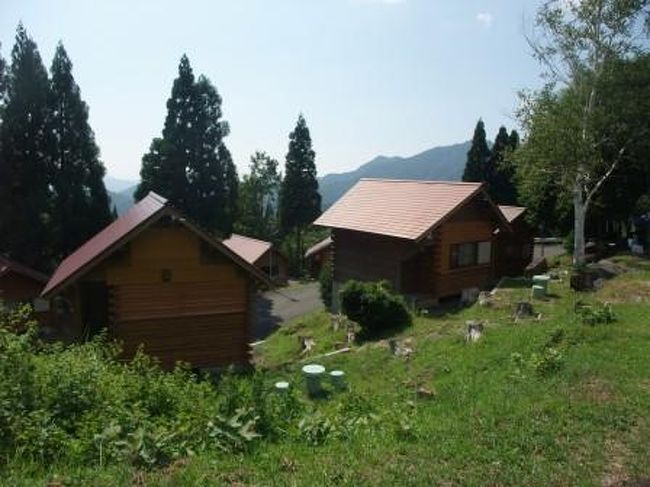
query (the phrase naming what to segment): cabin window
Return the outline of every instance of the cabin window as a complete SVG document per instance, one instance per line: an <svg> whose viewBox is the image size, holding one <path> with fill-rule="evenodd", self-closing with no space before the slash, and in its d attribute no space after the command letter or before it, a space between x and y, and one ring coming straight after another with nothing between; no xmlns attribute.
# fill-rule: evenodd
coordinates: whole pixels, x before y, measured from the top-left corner
<svg viewBox="0 0 650 487"><path fill-rule="evenodd" d="M486 264L490 263L491 259L491 241L484 241L482 242L478 242L477 247L478 248L477 253L477 264L479 265Z"/></svg>
<svg viewBox="0 0 650 487"><path fill-rule="evenodd" d="M470 242L455 244L451 246L450 266L452 269L480 265L489 264L491 261L491 241L482 241L480 242Z"/></svg>

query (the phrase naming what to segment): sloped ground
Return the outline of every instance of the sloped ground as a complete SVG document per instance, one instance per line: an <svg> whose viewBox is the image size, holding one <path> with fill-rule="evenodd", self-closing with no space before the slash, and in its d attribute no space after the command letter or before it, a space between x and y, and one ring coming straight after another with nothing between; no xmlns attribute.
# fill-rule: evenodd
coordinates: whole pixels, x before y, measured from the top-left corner
<svg viewBox="0 0 650 487"><path fill-rule="evenodd" d="M92 465L71 467L64 473L80 485L455 485L646 485L650 476L650 366L650 295L643 291L650 280L650 261L624 255L612 260L630 271L606 280L602 290L577 296L568 289L568 278L562 267L552 269L559 279L551 282L549 299L533 302L535 316L515 321L511 315L515 303L529 298L528 282L505 281L486 307L450 308L416 318L413 326L391 337L411 352L395 357L387 339L353 345L351 352L321 356L344 345L345 329L333 330L331 317L320 311L284 326L256 349L256 360L269 390L277 379L289 380L309 415L289 434L260 442L246 453L191 457L157 470L139 470L126 465L100 469ZM347 373L349 392L329 391L324 399L313 401L304 396L300 368L310 360ZM592 305L610 299L615 322L586 325L575 311L577 304ZM464 343L465 321L483 319L487 330L476 344ZM316 342L310 354L302 354L299 337L309 336ZM4 483L32 485L17 471Z"/></svg>

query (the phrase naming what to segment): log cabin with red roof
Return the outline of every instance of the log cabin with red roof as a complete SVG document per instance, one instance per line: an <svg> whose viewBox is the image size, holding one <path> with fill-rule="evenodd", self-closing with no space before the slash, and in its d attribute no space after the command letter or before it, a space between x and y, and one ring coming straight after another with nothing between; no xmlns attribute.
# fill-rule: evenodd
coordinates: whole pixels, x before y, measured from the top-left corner
<svg viewBox="0 0 650 487"><path fill-rule="evenodd" d="M232 234L229 238L223 241L226 246L242 257L250 264L256 267L266 275L269 279L278 284L283 284L287 282L288 276L288 262L285 256L274 247L273 243L237 234Z"/></svg>
<svg viewBox="0 0 650 487"><path fill-rule="evenodd" d="M420 306L434 305L441 298L461 295L466 290L482 289L494 283L498 275L494 262L496 234L512 232L512 227L502 212L490 199L482 183L370 179L362 179L314 222L318 225L332 230L333 251L333 279L334 297L342 284L351 279L369 281L387 280L396 291L410 297Z"/></svg>
<svg viewBox="0 0 650 487"><path fill-rule="evenodd" d="M21 303L29 303L33 308L36 319L42 324L46 324L48 320L49 309L49 305L48 301L41 298L40 294L48 280L48 276L7 257L0 254L0 301L10 306Z"/></svg>
<svg viewBox="0 0 650 487"><path fill-rule="evenodd" d="M251 310L256 287L270 284L264 274L220 241L213 238L188 220L162 197L150 192L143 200L84 244L59 265L43 291L45 297L54 297L53 325L60 339L71 341L87 339L103 329L123 344L125 357L131 357L141 345L145 352L158 358L164 367L171 368L178 360L199 368L248 363L253 319Z"/></svg>

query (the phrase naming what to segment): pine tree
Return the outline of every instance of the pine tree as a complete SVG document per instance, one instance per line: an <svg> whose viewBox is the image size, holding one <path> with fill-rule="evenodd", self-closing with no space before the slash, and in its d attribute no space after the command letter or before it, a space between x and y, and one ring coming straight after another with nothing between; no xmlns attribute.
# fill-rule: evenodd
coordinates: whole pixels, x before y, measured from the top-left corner
<svg viewBox="0 0 650 487"><path fill-rule="evenodd" d="M315 162L315 153L312 148L310 133L305 120L301 113L298 119L295 129L291 132L288 152L286 157L285 176L281 186L280 201L280 218L282 229L286 233L295 232L296 238L295 248L298 271L302 272L302 262L303 248L301 236L305 227L313 222L321 214L321 197L318 191L318 185Z"/></svg>
<svg viewBox="0 0 650 487"><path fill-rule="evenodd" d="M51 268L52 262L48 250L50 242L50 232L51 196L49 187L50 163L47 157L50 137L47 129L49 81L36 44L28 35L23 26L19 24L11 57L11 64L7 78L7 92L2 125L0 129L0 145L2 152L0 159L0 252L4 252L24 264L46 271Z"/></svg>
<svg viewBox="0 0 650 487"><path fill-rule="evenodd" d="M188 184L186 173L189 159L195 150L196 144L193 138L193 129L195 102L195 79L187 56L183 55L178 68L178 77L174 80L170 97L167 102L167 114L161 138L155 138L152 142L149 152L143 156L141 171L141 181L134 195L136 200L140 200L147 195L149 191L155 191L171 201L173 205L181 209L186 209L187 190Z"/></svg>
<svg viewBox="0 0 650 487"><path fill-rule="evenodd" d="M520 137L517 131L513 129L510 134L508 143L510 151L514 151L519 147L520 143Z"/></svg>
<svg viewBox="0 0 650 487"><path fill-rule="evenodd" d="M228 124L222 120L221 97L208 79L202 76L195 80L188 58L184 54L179 65L179 74L173 83L171 95L167 103L168 111L162 137L153 139L149 152L142 157L141 180L134 197L139 200L152 190L169 199L173 205L185 212L203 227L224 237L231 233L236 211L237 189L238 180L235 166L231 156L223 141L229 132Z"/></svg>
<svg viewBox="0 0 650 487"><path fill-rule="evenodd" d="M5 97L6 89L6 74L7 76L6 69L7 69L5 60L0 53L0 124L2 120L2 110L4 106ZM1 50L2 45L0 42L0 52Z"/></svg>
<svg viewBox="0 0 650 487"><path fill-rule="evenodd" d="M63 258L109 223L112 219L107 192L103 182L105 170L99 158L99 150L95 142L94 134L88 122L88 107L81 97L80 90L72 75L72 64L62 44L58 43L52 64L49 97L49 116L48 127L53 136L48 153L52 165L53 207L53 227L52 250L55 257Z"/></svg>
<svg viewBox="0 0 650 487"><path fill-rule="evenodd" d="M494 142L491 153L490 160L488 165L491 169L491 174L488 180L488 191L494 202L498 204L512 205L516 204L517 196L514 180L514 168L507 158L512 148L512 144L518 144L518 135L515 130L512 132L513 138L512 140L505 127L501 126Z"/></svg>
<svg viewBox="0 0 650 487"><path fill-rule="evenodd" d="M488 165L491 152L487 144L484 123L480 118L475 128L471 147L467 154L467 160L462 180L468 182L481 182L486 181L489 176Z"/></svg>

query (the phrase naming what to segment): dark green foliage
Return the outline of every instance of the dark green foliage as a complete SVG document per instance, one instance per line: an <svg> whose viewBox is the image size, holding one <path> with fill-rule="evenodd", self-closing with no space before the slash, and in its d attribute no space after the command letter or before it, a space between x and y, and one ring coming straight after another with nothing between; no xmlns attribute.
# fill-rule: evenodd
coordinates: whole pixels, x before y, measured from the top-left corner
<svg viewBox="0 0 650 487"><path fill-rule="evenodd" d="M58 44L52 64L49 98L49 117L48 126L53 136L49 150L52 174L51 180L53 189L53 213L52 217L53 233L51 244L54 257L58 260L66 256L109 223L112 219L107 192L103 182L105 170L99 158L99 150L95 142L94 134L88 122L88 107L81 98L80 91L72 75L72 65L62 44Z"/></svg>
<svg viewBox="0 0 650 487"><path fill-rule="evenodd" d="M462 180L466 182L481 182L491 179L491 172L489 169L489 165L491 152L487 144L484 122L480 118L475 128L471 147L467 154L467 160Z"/></svg>
<svg viewBox="0 0 650 487"><path fill-rule="evenodd" d="M278 199L281 181L281 176L278 171L278 162L263 152L257 152L251 157L250 166L250 174L244 176L239 188L238 217L236 227L238 232L245 235L271 241L278 237Z"/></svg>
<svg viewBox="0 0 650 487"><path fill-rule="evenodd" d="M514 179L514 167L509 159L510 153L516 149L519 143L519 138L517 132L513 130L509 136L506 127L501 126L493 144L490 159L489 165L492 169L491 179L488 182L488 190L494 202L498 204L509 205L515 205L517 202L517 194Z"/></svg>
<svg viewBox="0 0 650 487"><path fill-rule="evenodd" d="M48 270L51 265L51 255L48 250L51 239L51 197L49 188L51 165L48 155L51 144L51 136L47 129L49 81L36 45L21 24L17 30L7 82L6 104L3 111L3 122L0 128L0 235L0 251L7 253L18 261L42 270Z"/></svg>
<svg viewBox="0 0 650 487"><path fill-rule="evenodd" d="M230 154L222 140L230 133L227 123L222 120L221 97L208 79L201 75L196 81L188 59L185 55L180 60L178 75L173 84L170 98L167 102L167 115L161 138L156 138L152 141L149 152L142 157L141 181L135 193L136 200L142 199L150 191L154 191L168 199L176 207L185 212L203 227L224 237L231 233L236 211L238 180L235 167Z"/></svg>
<svg viewBox="0 0 650 487"><path fill-rule="evenodd" d="M4 99L6 91L7 72L6 71L7 69L6 62L1 54L1 49L2 45L0 42L0 122L2 119L2 109L4 105Z"/></svg>
<svg viewBox="0 0 650 487"><path fill-rule="evenodd" d="M411 325L412 319L402 297L393 293L385 282L361 282L352 280L347 282L340 291L341 309L346 316L360 325L364 334L368 337L375 336L384 331L400 328Z"/></svg>
<svg viewBox="0 0 650 487"><path fill-rule="evenodd" d="M329 262L324 262L321 269L319 277L319 289L321 298L324 304L328 308L330 308L332 304L333 274L332 269L332 264Z"/></svg>
<svg viewBox="0 0 650 487"><path fill-rule="evenodd" d="M280 220L282 231L287 234L295 231L296 241L296 254L292 256L297 261L299 271L301 271L304 248L301 237L304 228L313 222L321 214L321 198L319 193L315 162L315 153L312 147L311 136L304 117L300 114L295 129L290 134L289 150L286 157L285 172L281 187L280 198Z"/></svg>
<svg viewBox="0 0 650 487"><path fill-rule="evenodd" d="M262 432L269 436L299 414L299 406L291 405L292 397L284 397L281 404L276 404L277 397L258 380L224 380L223 386L215 388L210 381L200 380L186 369L178 368L172 373L163 372L147 357L141 354L128 363L118 360L119 348L102 337L90 343L68 346L43 344L37 341L35 324L25 322L25 310L10 312L0 307L0 410L0 455L4 458L19 456L25 461L33 461L43 465L53 462L74 462L101 466L127 462L139 467L154 467L197 452L242 451ZM237 396L231 396L230 382L238 384Z"/></svg>

